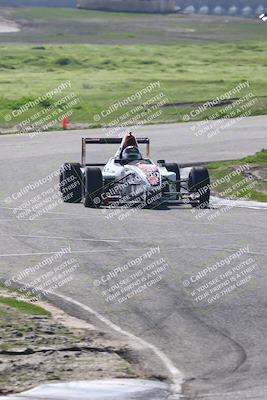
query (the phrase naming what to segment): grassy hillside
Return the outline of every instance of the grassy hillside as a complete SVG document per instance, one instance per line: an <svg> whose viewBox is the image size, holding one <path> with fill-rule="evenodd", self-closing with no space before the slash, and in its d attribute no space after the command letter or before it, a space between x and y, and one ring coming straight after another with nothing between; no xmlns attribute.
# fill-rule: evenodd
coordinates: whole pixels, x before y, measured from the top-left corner
<svg viewBox="0 0 267 400"><path fill-rule="evenodd" d="M167 99L161 113L153 122L182 121L184 116L206 101L211 100L230 90L241 82L250 81L250 88L239 93L237 97L244 96L250 92L259 99L250 111L252 115L265 114L267 101L266 83L267 83L265 50L267 25L254 20L222 17L198 16L120 14L68 9L37 9L10 9L5 12L7 17L16 20L22 27L22 32L15 34L5 34L0 36L0 123L2 127L14 124L27 117L29 113L25 113L13 121L6 123L5 116L22 105L54 88L63 81L71 80L72 89L80 99L71 118L73 122L95 123L93 116L117 101L129 96L145 87L152 81L160 81L160 89ZM106 123L141 103L137 100L123 107L100 123ZM202 119L215 113L215 109L210 109L195 118ZM50 105L45 102L29 112L34 113ZM216 111L223 109L216 106Z"/></svg>
<svg viewBox="0 0 267 400"><path fill-rule="evenodd" d="M215 42L228 41L259 40L266 36L266 25L256 19L194 15L183 15L175 14L165 15L103 12L87 10L69 9L33 8L19 8L6 11L12 19L16 20L23 28L19 35L6 35L0 38L0 42L57 43L135 44L150 43L170 45L185 42L211 41Z"/></svg>

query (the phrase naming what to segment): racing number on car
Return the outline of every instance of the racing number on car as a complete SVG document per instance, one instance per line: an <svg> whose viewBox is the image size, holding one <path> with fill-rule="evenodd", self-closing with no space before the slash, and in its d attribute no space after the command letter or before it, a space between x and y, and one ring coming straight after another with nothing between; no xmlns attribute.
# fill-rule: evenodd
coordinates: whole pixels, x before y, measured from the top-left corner
<svg viewBox="0 0 267 400"><path fill-rule="evenodd" d="M150 171L149 173L148 171L146 175L148 180L150 184L154 186L159 184L159 172L155 171Z"/></svg>

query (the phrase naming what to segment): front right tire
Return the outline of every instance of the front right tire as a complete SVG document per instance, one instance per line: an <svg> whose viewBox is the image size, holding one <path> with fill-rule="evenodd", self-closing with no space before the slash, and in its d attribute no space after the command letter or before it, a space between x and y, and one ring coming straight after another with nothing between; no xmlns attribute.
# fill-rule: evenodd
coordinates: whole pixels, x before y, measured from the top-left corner
<svg viewBox="0 0 267 400"><path fill-rule="evenodd" d="M190 172L189 175L188 185L188 189L190 193L198 193L199 195L199 204L194 203L194 205L192 202L192 207L206 208L209 204L210 194L210 179L208 169L204 167L193 167Z"/></svg>

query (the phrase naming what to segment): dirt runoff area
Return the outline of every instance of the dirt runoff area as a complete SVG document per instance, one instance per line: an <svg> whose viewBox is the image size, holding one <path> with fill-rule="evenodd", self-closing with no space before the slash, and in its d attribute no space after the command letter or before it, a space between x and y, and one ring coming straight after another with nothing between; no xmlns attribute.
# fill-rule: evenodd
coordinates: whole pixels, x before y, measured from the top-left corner
<svg viewBox="0 0 267 400"><path fill-rule="evenodd" d="M127 343L119 342L110 339L106 333L101 332L90 324L69 316L62 311L47 304L39 303L34 304L22 302L16 299L16 293L1 287L0 292L0 395L22 392L44 383L58 382L63 381L88 380L108 378L148 378L137 361L131 362L130 352Z"/></svg>

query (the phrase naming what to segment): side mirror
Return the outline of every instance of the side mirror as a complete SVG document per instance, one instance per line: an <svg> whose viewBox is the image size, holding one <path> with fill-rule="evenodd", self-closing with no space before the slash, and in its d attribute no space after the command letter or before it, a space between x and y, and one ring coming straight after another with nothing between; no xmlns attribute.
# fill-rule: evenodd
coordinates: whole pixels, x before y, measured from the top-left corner
<svg viewBox="0 0 267 400"><path fill-rule="evenodd" d="M123 164L123 160L119 159L115 159L114 162L116 164L124 165Z"/></svg>

